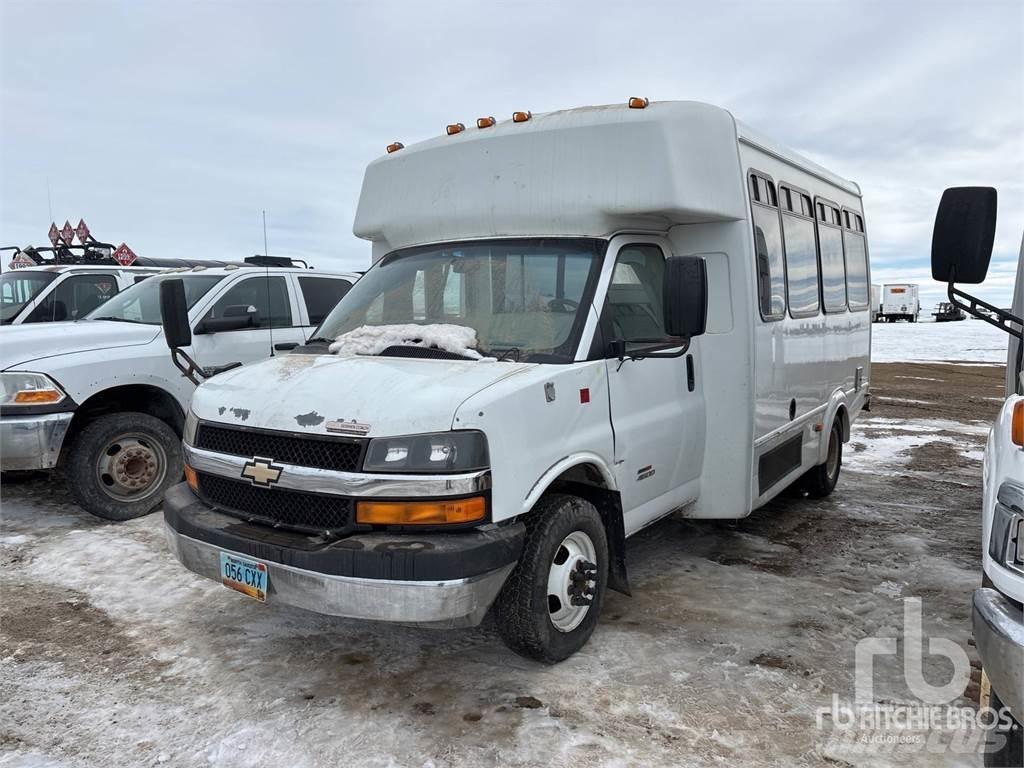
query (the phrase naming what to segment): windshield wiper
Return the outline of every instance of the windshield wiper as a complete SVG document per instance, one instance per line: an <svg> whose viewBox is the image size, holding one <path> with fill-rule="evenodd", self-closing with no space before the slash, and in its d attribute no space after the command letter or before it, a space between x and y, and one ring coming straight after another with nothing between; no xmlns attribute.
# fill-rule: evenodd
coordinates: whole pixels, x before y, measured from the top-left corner
<svg viewBox="0 0 1024 768"><path fill-rule="evenodd" d="M333 340L322 337L313 337L306 341L306 345L317 343L324 343L328 344L333 343Z"/></svg>
<svg viewBox="0 0 1024 768"><path fill-rule="evenodd" d="M124 322L128 323L139 324L153 325L156 323L149 323L145 321L129 319L127 318L111 316L102 316L104 317L87 318L96 321L102 320L105 321Z"/></svg>
<svg viewBox="0 0 1024 768"><path fill-rule="evenodd" d="M514 362L519 362L521 357L521 350L517 347L511 347L503 350L490 350L488 354L495 357L499 362L503 361L507 361L510 359Z"/></svg>

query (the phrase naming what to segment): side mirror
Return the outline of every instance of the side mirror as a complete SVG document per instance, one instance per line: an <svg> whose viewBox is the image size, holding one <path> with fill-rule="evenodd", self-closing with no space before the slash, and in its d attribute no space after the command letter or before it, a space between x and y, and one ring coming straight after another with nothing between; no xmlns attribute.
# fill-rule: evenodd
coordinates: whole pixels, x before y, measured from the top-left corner
<svg viewBox="0 0 1024 768"><path fill-rule="evenodd" d="M666 334L670 336L691 338L703 334L706 328L707 310L707 277L705 261L701 257L691 256L673 256L666 259L663 291L664 315L664 325Z"/></svg>
<svg viewBox="0 0 1024 768"><path fill-rule="evenodd" d="M187 313L187 303L183 280L179 278L169 278L162 281L160 285L160 304L161 320L166 344L172 349L189 346L192 340L192 336Z"/></svg>
<svg viewBox="0 0 1024 768"><path fill-rule="evenodd" d="M206 334L257 327L259 323L259 314L257 310L249 305L230 305L224 308L223 316L219 318L208 318L201 321L196 328L196 334Z"/></svg>
<svg viewBox="0 0 1024 768"><path fill-rule="evenodd" d="M934 224L931 257L933 279L946 283L954 282L976 284L984 281L990 261L994 238L996 219L997 191L990 187L954 187L945 190L940 201Z"/></svg>

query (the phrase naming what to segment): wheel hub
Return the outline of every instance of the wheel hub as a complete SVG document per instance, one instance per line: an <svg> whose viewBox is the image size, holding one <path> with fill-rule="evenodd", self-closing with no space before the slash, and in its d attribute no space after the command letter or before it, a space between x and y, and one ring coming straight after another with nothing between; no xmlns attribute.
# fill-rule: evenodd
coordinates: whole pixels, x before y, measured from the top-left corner
<svg viewBox="0 0 1024 768"><path fill-rule="evenodd" d="M166 456L159 446L140 435L122 435L110 441L98 459L96 469L100 487L110 496L121 501L145 497L161 484L166 471Z"/></svg>
<svg viewBox="0 0 1024 768"><path fill-rule="evenodd" d="M581 531L574 531L565 538L556 550L549 572L547 593L549 617L556 630L563 632L570 632L582 623L596 596L598 572L596 548L588 535Z"/></svg>

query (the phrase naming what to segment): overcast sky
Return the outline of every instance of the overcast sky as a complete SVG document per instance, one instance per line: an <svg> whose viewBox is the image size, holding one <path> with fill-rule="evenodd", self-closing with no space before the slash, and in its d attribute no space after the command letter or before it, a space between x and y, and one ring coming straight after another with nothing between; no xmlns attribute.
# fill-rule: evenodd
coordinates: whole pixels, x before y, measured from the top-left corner
<svg viewBox="0 0 1024 768"><path fill-rule="evenodd" d="M413 142L440 134L447 123L527 109L535 112L647 96L653 100L696 99L722 105L759 131L860 183L864 195L874 282L919 281L928 310L942 293L927 270L933 214L944 186L986 184L999 189L999 229L987 297L1008 305L1024 217L1024 1L996 2L634 2L452 3L440 2L51 2L0 0L0 245L44 243L49 221L85 218L98 238L130 244L138 254L238 259L263 249L260 210L267 209L270 253L299 256L322 268L366 268L371 246L350 234L364 167L392 141Z"/></svg>

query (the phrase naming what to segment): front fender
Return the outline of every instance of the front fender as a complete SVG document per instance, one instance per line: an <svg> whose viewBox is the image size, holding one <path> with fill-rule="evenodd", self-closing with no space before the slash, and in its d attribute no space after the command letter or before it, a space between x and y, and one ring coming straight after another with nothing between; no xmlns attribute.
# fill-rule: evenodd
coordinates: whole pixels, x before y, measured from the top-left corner
<svg viewBox="0 0 1024 768"><path fill-rule="evenodd" d="M569 470L577 466L590 465L595 467L600 473L607 489L614 491L618 491L614 475L607 463L601 456L590 452L577 452L563 458L550 466L534 484L529 491L523 501L520 513L525 513L530 511L539 499L559 477Z"/></svg>

